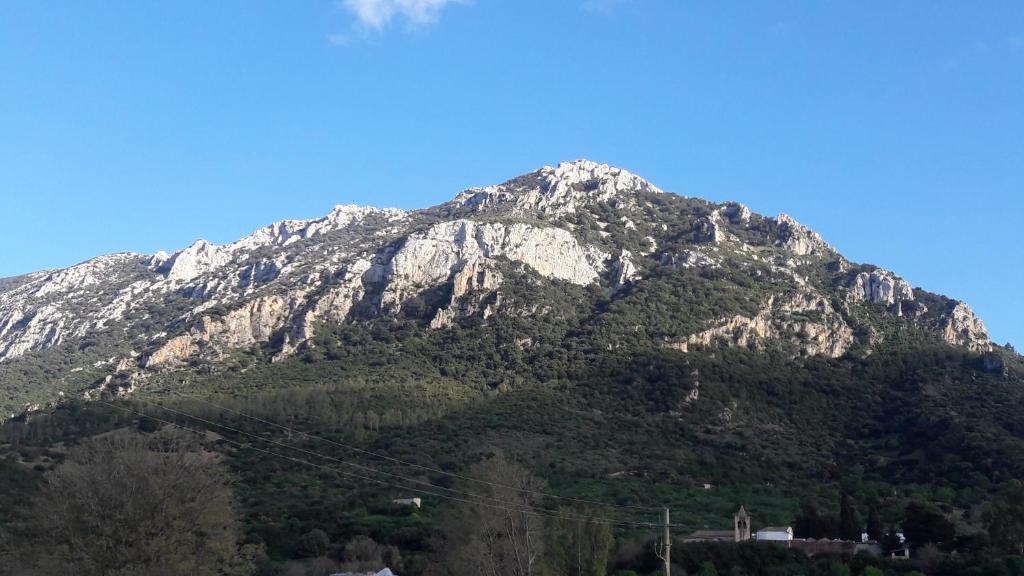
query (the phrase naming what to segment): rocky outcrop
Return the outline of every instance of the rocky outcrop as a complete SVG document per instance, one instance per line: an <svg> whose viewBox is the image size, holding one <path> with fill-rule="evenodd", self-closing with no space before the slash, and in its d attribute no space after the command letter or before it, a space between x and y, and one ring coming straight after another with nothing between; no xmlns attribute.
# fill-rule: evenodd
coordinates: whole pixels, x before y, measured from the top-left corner
<svg viewBox="0 0 1024 576"><path fill-rule="evenodd" d="M310 339L314 336L317 325L326 322L341 323L346 321L351 310L366 294L364 279L374 266L369 259L361 258L347 266L338 279L325 290L323 294L307 305L306 309L299 317L292 332L288 334L289 346L292 350L294 345Z"/></svg>
<svg viewBox="0 0 1024 576"><path fill-rule="evenodd" d="M639 272L634 262L632 253L628 250L622 250L615 264L613 285L617 288L639 279Z"/></svg>
<svg viewBox="0 0 1024 576"><path fill-rule="evenodd" d="M726 202L719 211L722 216L732 224L743 225L749 223L752 213L748 207L738 202Z"/></svg>
<svg viewBox="0 0 1024 576"><path fill-rule="evenodd" d="M914 301L913 289L908 282L889 271L880 268L869 272L862 272L855 276L850 287L852 300L892 305L902 302Z"/></svg>
<svg viewBox="0 0 1024 576"><path fill-rule="evenodd" d="M175 254L163 262L154 262L155 270L164 274L170 281L186 282L225 265L232 260L231 251L224 247L214 245L201 239L195 242L187 248Z"/></svg>
<svg viewBox="0 0 1024 576"><path fill-rule="evenodd" d="M136 254L128 253L120 253L98 257L63 270L53 271L43 278L38 287L32 294L35 298L42 298L52 295L59 295L67 293L79 293L102 283L107 279L107 275L121 267L133 263L140 257Z"/></svg>
<svg viewBox="0 0 1024 576"><path fill-rule="evenodd" d="M716 212L709 216L700 218L695 225L695 232L694 241L700 243L707 243L716 244L722 242L728 238L718 213Z"/></svg>
<svg viewBox="0 0 1024 576"><path fill-rule="evenodd" d="M503 278L501 274L495 270L491 269L479 260L473 260L468 262L459 270L454 273L451 282L451 296L447 305L439 309L430 323L430 327L435 329L451 326L457 317L469 315L480 312L485 319L493 313L493 308L488 306L480 310L483 296L494 291L501 285ZM472 299L473 294L478 297Z"/></svg>
<svg viewBox="0 0 1024 576"><path fill-rule="evenodd" d="M23 311L17 308L0 320L0 337L3 345L0 349L0 357L15 357L30 351L42 349L57 345L63 342L66 336L65 321L57 307L53 305L45 305L33 310Z"/></svg>
<svg viewBox="0 0 1024 576"><path fill-rule="evenodd" d="M727 319L712 328L690 336L685 341L685 347L675 343L675 347L684 351L692 350L694 346L709 346L716 343L759 350L771 339L780 339L792 343L805 355L823 355L835 358L844 355L854 342L854 332L824 297L810 292L798 292L792 294L771 296L760 313L752 317L737 315Z"/></svg>
<svg viewBox="0 0 1024 576"><path fill-rule="evenodd" d="M231 348L248 346L256 343L269 341L275 332L283 328L301 300L301 294L289 298L273 295L253 300L219 318L204 316L193 331L199 340L213 342L223 347Z"/></svg>
<svg viewBox="0 0 1024 576"><path fill-rule="evenodd" d="M941 328L942 337L947 343L968 348L974 351L990 351L992 347L987 329L983 321L975 315L973 311L966 303L958 302L944 318Z"/></svg>
<svg viewBox="0 0 1024 576"><path fill-rule="evenodd" d="M313 220L284 220L265 227L242 239L228 246L232 252L239 250L250 250L267 246L286 246L303 239L313 238L327 233L356 226L372 216L379 216L390 222L398 221L406 216L406 211L394 208L383 209L349 204L350 205L336 205L326 217Z"/></svg>
<svg viewBox="0 0 1024 576"><path fill-rule="evenodd" d="M149 368L164 367L181 363L194 356L204 348L219 352L232 348L239 348L269 341L273 335L287 325L300 299L296 298L289 299L279 296L267 296L250 301L222 316L203 316L187 334L171 338L146 359L145 366Z"/></svg>
<svg viewBox="0 0 1024 576"><path fill-rule="evenodd" d="M779 244L787 250L798 256L821 255L833 252L832 248L826 243L818 233L804 226L786 214L779 214L776 220L778 224Z"/></svg>
<svg viewBox="0 0 1024 576"><path fill-rule="evenodd" d="M720 266L720 262L716 259L704 253L693 251L683 251L676 253L666 253L662 254L659 260L662 266L689 268L714 268Z"/></svg>
<svg viewBox="0 0 1024 576"><path fill-rule="evenodd" d="M587 160L578 160L571 162L562 162L556 167L547 166L535 172L512 180L501 185L470 189L458 195L452 203L461 208L478 209L501 204L513 207L513 213L519 214L534 211L554 216L565 216L595 202L627 202L638 193L648 192L661 193L660 189L649 182L625 170Z"/></svg>
<svg viewBox="0 0 1024 576"><path fill-rule="evenodd" d="M197 340L190 334L185 334L170 339L150 355L144 364L148 368L155 368L160 367L175 366L185 362L190 358L197 354L199 350Z"/></svg>
<svg viewBox="0 0 1024 576"><path fill-rule="evenodd" d="M425 232L409 236L383 271L386 287L381 302L382 310L395 310L408 296L446 281L456 269L472 261L485 261L502 258L525 264L542 276L582 285L597 281L610 255L592 247L583 245L569 232L561 228L539 227L523 224L482 223L469 220L457 220L434 225Z"/></svg>

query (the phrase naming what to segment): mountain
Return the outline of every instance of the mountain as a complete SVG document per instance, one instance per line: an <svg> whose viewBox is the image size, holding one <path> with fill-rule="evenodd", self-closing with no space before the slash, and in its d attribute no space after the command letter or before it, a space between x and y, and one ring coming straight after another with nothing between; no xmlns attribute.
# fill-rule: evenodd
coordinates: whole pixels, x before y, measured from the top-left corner
<svg viewBox="0 0 1024 576"><path fill-rule="evenodd" d="M718 204L668 193L627 171L583 159L540 169L498 185L466 190L442 205L411 211L343 205L318 220L281 220L227 245L198 241L174 253L104 255L68 268L0 280L0 365L5 383L0 403L6 415L56 399L58 395L132 389L158 373L201 365L215 366L240 349L259 348L268 361L280 361L312 345L318 328L326 323L358 323L381 318L416 317L424 330L443 330L468 318L488 319L506 315L534 318L559 314L544 302L519 301L506 285L513 274L534 283L595 288L606 295L605 307L634 306L638 293L694 274L716 292L713 302L679 294L679 307L635 326L629 337L635 345L672 348L682 353L724 344L760 350L772 343L785 343L793 356L868 355L900 326L979 353L993 349L984 325L966 304L914 288L893 272L848 261L811 230L786 215L762 217L739 203Z"/></svg>
<svg viewBox="0 0 1024 576"><path fill-rule="evenodd" d="M671 506L676 531L727 526L740 503L753 512L756 526L784 525L817 506L824 526L840 505L887 525L903 523L908 505L925 503L954 526L964 564L989 555L986 537L1001 538L989 520L1024 473L1024 360L1011 349L994 345L968 305L913 286L892 271L847 260L816 233L787 216L764 217L735 202L715 203L668 193L624 170L580 159L535 171L498 185L468 189L442 205L415 211L339 206L322 219L278 222L224 246L200 240L175 253L107 255L64 269L0 280L0 488L0 533L15 519L49 470L61 467L69 446L123 428L151 433L168 423L209 431L201 441L230 467L247 543L266 551L271 565L302 562L310 533L339 549L365 535L402 551L402 574L428 574L449 503L438 491L479 492L480 486L462 482L495 453L525 465L555 496L632 507ZM618 567L656 571L647 531L619 528ZM598 507L600 516L624 521L654 521L643 509ZM392 499L423 496L422 510L395 510ZM542 503L548 511L567 504L549 497Z"/></svg>

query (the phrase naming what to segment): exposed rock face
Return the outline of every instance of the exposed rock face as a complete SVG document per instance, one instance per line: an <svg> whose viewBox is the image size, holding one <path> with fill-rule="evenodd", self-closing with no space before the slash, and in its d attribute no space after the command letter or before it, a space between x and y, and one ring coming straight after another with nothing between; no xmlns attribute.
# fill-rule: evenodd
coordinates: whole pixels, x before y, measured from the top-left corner
<svg viewBox="0 0 1024 576"><path fill-rule="evenodd" d="M451 281L451 288L452 292L448 305L438 310L430 324L431 328L441 328L450 326L459 315L469 315L479 311L482 298L471 300L467 298L474 293L491 293L501 285L503 278L500 273L483 264L481 260L477 259L468 262L459 270L455 272ZM485 319L493 313L493 309L489 306L482 309L482 315Z"/></svg>
<svg viewBox="0 0 1024 576"><path fill-rule="evenodd" d="M231 260L231 252L227 248L216 246L204 240L198 240L187 248L177 253L166 262L160 263L156 270L161 271L166 270L166 277L173 281L184 282L223 266Z"/></svg>
<svg viewBox="0 0 1024 576"><path fill-rule="evenodd" d="M389 221L399 221L407 215L404 211L393 208L383 209L353 205L337 205L325 218L313 220L284 220L263 228L229 246L231 251L251 249L272 245L286 246L303 239L313 238L333 231L345 229L359 224L371 216L382 216Z"/></svg>
<svg viewBox="0 0 1024 576"><path fill-rule="evenodd" d="M225 347L240 347L270 340L271 336L282 327L297 307L297 299L290 301L282 297L274 295L260 298L249 302L220 318L203 317L194 331L198 339L215 342Z"/></svg>
<svg viewBox="0 0 1024 576"><path fill-rule="evenodd" d="M146 362L146 366L150 368L157 367L161 367L183 363L198 352L198 347L196 341L193 336L189 334L184 334L170 339L150 356Z"/></svg>
<svg viewBox="0 0 1024 576"><path fill-rule="evenodd" d="M617 288L640 278L639 273L636 266L633 261L633 257L630 251L623 249L616 263L615 272L615 279L614 283Z"/></svg>
<svg viewBox="0 0 1024 576"><path fill-rule="evenodd" d="M890 305L914 300L913 289L905 280L886 270L878 269L871 272L862 272L855 277L851 289L851 296L856 301L865 301Z"/></svg>
<svg viewBox="0 0 1024 576"><path fill-rule="evenodd" d="M458 220L434 225L425 232L410 236L394 256L384 272L387 284L382 303L382 310L394 309L410 294L446 280L456 268L477 260L491 260L501 257L526 264L542 276L583 285L596 281L610 256L595 248L583 245L569 232L563 229L550 227L541 228L523 224L480 223L468 220Z"/></svg>
<svg viewBox="0 0 1024 576"><path fill-rule="evenodd" d="M992 348L986 326L981 319L976 317L972 309L965 303L959 302L954 307L950 314L946 317L942 327L942 334L945 341L954 345L963 346L975 351L990 351Z"/></svg>
<svg viewBox="0 0 1024 576"><path fill-rule="evenodd" d="M750 209L746 206L737 202L727 202L720 211L723 216L733 224L745 224L749 223L751 215Z"/></svg>
<svg viewBox="0 0 1024 576"><path fill-rule="evenodd" d="M696 241L714 244L719 243L727 239L727 235L722 225L717 212L708 217L702 218L698 221L696 228Z"/></svg>
<svg viewBox="0 0 1024 576"><path fill-rule="evenodd" d="M826 355L834 358L842 356L854 343L854 332L825 298L811 292L798 292L793 294L773 296L769 299L762 311L752 318L739 315L727 319L717 326L688 337L682 350L687 351L695 345L706 346L719 342L729 345L754 349L762 348L769 339L782 339L796 344L803 355Z"/></svg>
<svg viewBox="0 0 1024 576"><path fill-rule="evenodd" d="M372 267L371 260L365 259L358 259L348 266L340 276L337 282L329 287L324 294L307 305L306 311L300 314L290 335L286 354L292 352L296 341L301 343L313 337L318 323L325 322L343 323L351 310L365 295L364 276L368 275Z"/></svg>
<svg viewBox="0 0 1024 576"><path fill-rule="evenodd" d="M52 305L45 305L39 308L27 312L16 308L5 318L0 326L0 336L10 335L5 346L0 351L5 356L19 356L29 351L57 345L63 342L65 335L65 321L60 315L58 308Z"/></svg>
<svg viewBox="0 0 1024 576"><path fill-rule="evenodd" d="M470 189L458 195L453 203L462 207L484 207L499 204L509 204L515 207L514 212L537 211L555 216L566 215L597 201L623 201L640 192L663 192L645 180L625 170L586 160L578 160L571 162L563 162L553 168L549 166L501 185Z"/></svg>
<svg viewBox="0 0 1024 576"><path fill-rule="evenodd" d="M270 296L251 301L220 318L205 316L200 319L196 327L185 334L171 339L151 355L145 363L146 367L158 367L183 362L200 351L201 343L214 344L219 349L243 347L257 343L269 341L273 334L284 327L294 309L295 303L278 296Z"/></svg>
<svg viewBox="0 0 1024 576"><path fill-rule="evenodd" d="M27 275L0 292L0 361L26 353L62 344L71 339L83 337L91 330L99 328L120 315L125 307L124 303L134 289L134 285L129 283L119 291L108 294L110 280L124 278L144 257L134 254L122 253L98 257L63 270L41 272Z"/></svg>
<svg viewBox="0 0 1024 576"><path fill-rule="evenodd" d="M786 214L779 214L777 220L781 237L780 244L793 253L799 256L818 255L833 252L832 248L822 239L820 235L799 223L794 219Z"/></svg>
<svg viewBox="0 0 1024 576"><path fill-rule="evenodd" d="M711 256L695 251L682 251L678 253L664 253L659 259L662 266L689 268L712 268L720 266L720 262Z"/></svg>

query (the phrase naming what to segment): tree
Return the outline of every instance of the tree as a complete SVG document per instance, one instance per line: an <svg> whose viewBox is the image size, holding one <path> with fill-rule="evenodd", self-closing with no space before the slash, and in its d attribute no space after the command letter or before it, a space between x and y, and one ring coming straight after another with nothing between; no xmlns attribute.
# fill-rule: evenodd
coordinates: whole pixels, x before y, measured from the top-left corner
<svg viewBox="0 0 1024 576"><path fill-rule="evenodd" d="M322 530L317 528L308 532L301 537L298 544L299 554L304 557L318 557L325 554L331 543L329 536Z"/></svg>
<svg viewBox="0 0 1024 576"><path fill-rule="evenodd" d="M160 434L143 435L127 431L87 441L71 451L66 462L48 475L41 495L33 503L35 555L28 573L115 576L146 574L152 576L172 576L180 573L207 576L237 573L246 567L238 548L238 530L229 476L220 464L183 436Z"/></svg>
<svg viewBox="0 0 1024 576"><path fill-rule="evenodd" d="M839 538L860 542L862 531L859 518L857 512L853 508L846 493L844 493L841 498L839 528Z"/></svg>
<svg viewBox="0 0 1024 576"><path fill-rule="evenodd" d="M612 537L609 526L593 517L583 508L561 509L559 517L552 523L550 552L552 568L559 574L582 576L606 576Z"/></svg>
<svg viewBox="0 0 1024 576"><path fill-rule="evenodd" d="M818 538L821 534L821 523L816 506L810 503L805 502L801 504L801 513L793 520L795 536L799 538Z"/></svg>
<svg viewBox="0 0 1024 576"><path fill-rule="evenodd" d="M713 562L709 561L705 561L700 565L699 569L696 574L696 576L718 576L718 572Z"/></svg>
<svg viewBox="0 0 1024 576"><path fill-rule="evenodd" d="M888 552L898 548L901 544L896 527L894 525L890 524L886 530L880 542L881 545L884 551Z"/></svg>
<svg viewBox="0 0 1024 576"><path fill-rule="evenodd" d="M984 516L990 539L995 545L1010 553L1024 555L1024 482L1013 480L1003 487Z"/></svg>
<svg viewBox="0 0 1024 576"><path fill-rule="evenodd" d="M850 569L848 565L844 563L837 561L832 561L829 566L829 576L850 576Z"/></svg>
<svg viewBox="0 0 1024 576"><path fill-rule="evenodd" d="M470 472L470 476L487 484L464 485L464 489L482 495L482 500L454 503L446 508L442 521L441 565L446 573L455 576L466 574L486 574L494 576L532 576L540 573L544 536L544 528L542 518L530 512L530 508L539 508L542 502L539 493L544 485L524 468L499 454L474 466Z"/></svg>
<svg viewBox="0 0 1024 576"><path fill-rule="evenodd" d="M878 512L877 506L873 505L869 509L867 521L867 531L869 539L879 543L883 540L885 533L885 528Z"/></svg>
<svg viewBox="0 0 1024 576"><path fill-rule="evenodd" d="M928 543L932 543L941 547L952 545L955 537L955 527L943 514L923 504L916 502L911 502L905 509L905 518L903 524L903 531L907 539L916 546L922 546Z"/></svg>

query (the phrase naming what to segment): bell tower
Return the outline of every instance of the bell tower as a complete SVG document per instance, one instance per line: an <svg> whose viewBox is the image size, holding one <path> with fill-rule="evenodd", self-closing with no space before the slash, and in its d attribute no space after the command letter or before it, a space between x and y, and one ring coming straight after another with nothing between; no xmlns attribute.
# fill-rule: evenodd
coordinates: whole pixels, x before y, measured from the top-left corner
<svg viewBox="0 0 1024 576"><path fill-rule="evenodd" d="M734 533L735 541L738 542L749 541L751 538L751 523L752 517L748 514L742 505L739 510L734 516Z"/></svg>

